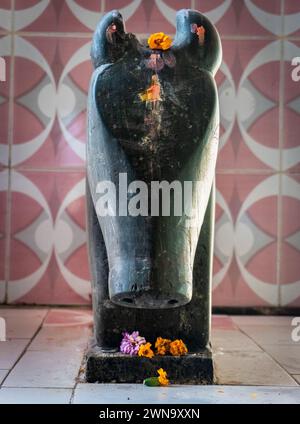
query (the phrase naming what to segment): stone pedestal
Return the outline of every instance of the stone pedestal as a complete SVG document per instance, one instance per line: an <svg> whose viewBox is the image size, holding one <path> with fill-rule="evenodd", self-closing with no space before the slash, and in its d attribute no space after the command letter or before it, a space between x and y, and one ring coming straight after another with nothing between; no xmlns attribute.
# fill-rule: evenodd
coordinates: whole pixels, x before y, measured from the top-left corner
<svg viewBox="0 0 300 424"><path fill-rule="evenodd" d="M190 353L184 356L179 357L167 356L156 356L150 359L133 356L125 355L119 352L103 352L97 345L93 339L87 353L86 380L91 383L99 382L102 383L142 383L144 379L150 376L157 376L157 370L161 368L168 371L168 377L171 383L180 384L213 384L213 363L211 350L207 348L198 353Z"/></svg>

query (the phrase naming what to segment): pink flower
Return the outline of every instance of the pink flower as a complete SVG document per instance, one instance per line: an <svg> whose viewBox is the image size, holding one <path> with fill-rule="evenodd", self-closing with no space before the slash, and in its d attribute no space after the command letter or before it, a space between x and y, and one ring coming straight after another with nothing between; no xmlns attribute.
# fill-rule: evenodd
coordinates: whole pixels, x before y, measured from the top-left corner
<svg viewBox="0 0 300 424"><path fill-rule="evenodd" d="M123 353L128 354L132 356L137 355L139 350L140 345L145 344L146 342L145 338L141 336L139 336L139 332L138 331L134 331L131 335L127 332L122 333L123 337L123 338L120 345L120 351Z"/></svg>

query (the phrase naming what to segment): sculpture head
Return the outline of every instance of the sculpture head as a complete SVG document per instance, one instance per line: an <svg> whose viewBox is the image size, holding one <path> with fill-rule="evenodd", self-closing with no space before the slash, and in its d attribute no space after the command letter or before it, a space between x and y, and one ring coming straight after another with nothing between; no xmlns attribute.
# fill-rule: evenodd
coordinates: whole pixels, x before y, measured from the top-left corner
<svg viewBox="0 0 300 424"><path fill-rule="evenodd" d="M176 36L170 50L187 55L184 59L195 62L201 68L206 69L214 75L218 69L221 63L222 53L220 38L216 29L206 16L197 11L189 9L183 9L177 12L176 19ZM133 34L126 34L122 15L116 10L108 13L100 20L93 37L91 52L92 61L95 68L102 64L113 63L121 58L129 47L130 43L137 46L138 42ZM199 41L199 30L196 29L201 27L205 30L204 42Z"/></svg>

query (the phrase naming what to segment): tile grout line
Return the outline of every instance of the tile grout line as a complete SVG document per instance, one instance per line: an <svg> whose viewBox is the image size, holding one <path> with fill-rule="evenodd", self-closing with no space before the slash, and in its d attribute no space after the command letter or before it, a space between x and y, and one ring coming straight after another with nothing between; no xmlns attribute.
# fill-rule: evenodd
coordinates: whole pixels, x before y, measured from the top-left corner
<svg viewBox="0 0 300 424"><path fill-rule="evenodd" d="M28 348L39 332L43 326L44 323L50 311L50 308L47 308L47 312L41 322L37 329L33 335L29 340L28 338L28 342L26 345L18 358L14 364L5 377L0 386L1 389L8 377L15 368L20 361L28 350Z"/></svg>
<svg viewBox="0 0 300 424"><path fill-rule="evenodd" d="M297 383L297 386L299 386L299 384L285 368L281 365L279 361L270 354L269 353L265 351L264 347L250 335L245 332L239 325L240 324L236 324L241 332L252 340L263 352L264 353L276 363L279 367ZM293 386L284 386L287 387L295 387Z"/></svg>
<svg viewBox="0 0 300 424"><path fill-rule="evenodd" d="M86 353L88 349L90 337L91 337L91 333L90 332L89 337L86 343L85 349L83 349L83 357L80 364L79 370L76 377L75 378L75 382L70 399L69 404L73 404L75 396L75 392L78 384L79 384L79 377L82 369L86 370ZM85 376L85 372L84 370L84 374Z"/></svg>

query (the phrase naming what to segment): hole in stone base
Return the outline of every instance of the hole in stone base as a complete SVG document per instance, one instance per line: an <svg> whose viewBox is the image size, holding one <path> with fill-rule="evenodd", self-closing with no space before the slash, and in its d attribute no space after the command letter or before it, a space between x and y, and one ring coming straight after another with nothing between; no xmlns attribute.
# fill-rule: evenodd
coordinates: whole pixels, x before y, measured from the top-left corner
<svg viewBox="0 0 300 424"><path fill-rule="evenodd" d="M168 304L173 305L177 304L178 302L178 300L174 299L171 300L170 301L169 299Z"/></svg>
<svg viewBox="0 0 300 424"><path fill-rule="evenodd" d="M126 303L131 304L133 303L133 299L129 298L123 298L122 301Z"/></svg>

